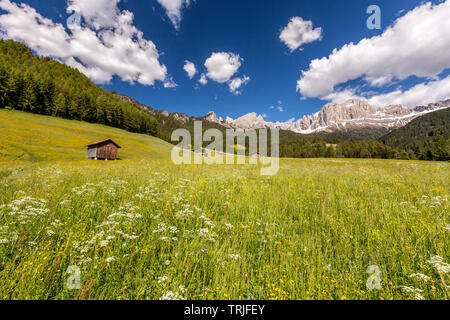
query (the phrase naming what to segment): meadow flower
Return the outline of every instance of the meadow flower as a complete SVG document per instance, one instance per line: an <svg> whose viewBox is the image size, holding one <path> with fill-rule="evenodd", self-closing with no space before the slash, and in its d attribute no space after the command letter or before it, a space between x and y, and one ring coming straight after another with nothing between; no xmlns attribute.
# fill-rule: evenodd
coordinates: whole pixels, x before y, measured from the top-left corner
<svg viewBox="0 0 450 320"><path fill-rule="evenodd" d="M117 259L113 256L109 257L105 260L108 264L109 263L114 261Z"/></svg>
<svg viewBox="0 0 450 320"><path fill-rule="evenodd" d="M164 293L160 300L184 300L184 297L180 294L177 292L167 291L169 292Z"/></svg>
<svg viewBox="0 0 450 320"><path fill-rule="evenodd" d="M197 232L198 233L200 237L202 237L207 240L210 241L215 241L215 237L218 236L213 232L211 231L207 228L200 228L202 229L198 229Z"/></svg>
<svg viewBox="0 0 450 320"><path fill-rule="evenodd" d="M434 256L433 256L428 260L426 262L434 266L437 271L441 274L445 274L449 272L450 270L450 264L444 262L444 258L436 255Z"/></svg>
<svg viewBox="0 0 450 320"><path fill-rule="evenodd" d="M166 266L169 266L171 262L169 261L171 260L166 260L165 263Z"/></svg>
<svg viewBox="0 0 450 320"><path fill-rule="evenodd" d="M425 282L429 281L430 279L430 277L426 275L419 273L415 273L408 276L411 278L413 278L417 280L421 280Z"/></svg>
<svg viewBox="0 0 450 320"><path fill-rule="evenodd" d="M404 292L411 293L422 293L423 291L423 290L416 288L414 288L406 286L401 285L399 286Z"/></svg>
<svg viewBox="0 0 450 320"><path fill-rule="evenodd" d="M158 281L157 279L158 284L160 284L167 281L168 279L168 277L166 276L165 276L158 277Z"/></svg>
<svg viewBox="0 0 450 320"><path fill-rule="evenodd" d="M237 260L241 258L241 256L237 254L231 254L228 256L232 259Z"/></svg>
<svg viewBox="0 0 450 320"><path fill-rule="evenodd" d="M152 233L159 233L167 231L167 227L165 223L159 223L157 229L153 230Z"/></svg>
<svg viewBox="0 0 450 320"><path fill-rule="evenodd" d="M415 293L414 296L416 300L425 300L425 298L421 295L419 293Z"/></svg>

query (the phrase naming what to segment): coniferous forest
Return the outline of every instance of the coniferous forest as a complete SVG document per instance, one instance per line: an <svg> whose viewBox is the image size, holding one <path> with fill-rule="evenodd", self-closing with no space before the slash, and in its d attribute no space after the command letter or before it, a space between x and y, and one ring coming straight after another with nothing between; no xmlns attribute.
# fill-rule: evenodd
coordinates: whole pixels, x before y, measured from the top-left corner
<svg viewBox="0 0 450 320"><path fill-rule="evenodd" d="M158 124L156 119L142 111L122 101L111 93L96 85L84 75L77 70L49 58L42 58L35 55L23 44L10 40L2 41L0 43L0 107L70 119L79 120L111 126L134 132L156 135Z"/></svg>

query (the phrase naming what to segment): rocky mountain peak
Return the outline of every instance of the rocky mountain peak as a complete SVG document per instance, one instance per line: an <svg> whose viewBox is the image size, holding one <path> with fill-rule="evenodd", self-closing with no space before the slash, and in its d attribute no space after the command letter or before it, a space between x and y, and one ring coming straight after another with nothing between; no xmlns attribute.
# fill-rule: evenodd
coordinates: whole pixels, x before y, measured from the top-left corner
<svg viewBox="0 0 450 320"><path fill-rule="evenodd" d="M431 104L425 107L409 107L401 105L391 105L384 107L378 108L371 105L365 100L351 99L341 104L331 103L327 104L319 111L311 115L306 115L296 121L278 122L266 122L262 116L254 112L245 115L235 120L229 117L224 121L218 120L214 113L208 113L206 120L218 123L228 128L244 130L266 128L276 128L282 130L289 130L294 132L307 134L315 132L324 131L353 130L367 128L379 128L392 129L403 126L418 117L426 113L449 107L450 105L450 100L443 101Z"/></svg>
<svg viewBox="0 0 450 320"><path fill-rule="evenodd" d="M219 118L217 116L214 111L210 111L205 117L205 120L211 122L215 123L219 123L221 122Z"/></svg>

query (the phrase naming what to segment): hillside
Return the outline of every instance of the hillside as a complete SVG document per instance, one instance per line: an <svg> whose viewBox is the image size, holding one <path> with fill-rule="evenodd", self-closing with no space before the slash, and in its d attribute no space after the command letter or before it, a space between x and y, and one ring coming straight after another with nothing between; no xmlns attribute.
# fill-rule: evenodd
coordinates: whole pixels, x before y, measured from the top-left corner
<svg viewBox="0 0 450 320"><path fill-rule="evenodd" d="M171 136L173 131L180 128L187 129L193 136L194 128L194 121L202 121L202 128L203 132L209 129L217 129L224 132L226 128L218 124L208 121L204 118L200 117L193 117L183 113L174 112L169 114L166 110L157 110L151 107L141 103L130 97L116 92L112 92L113 95L119 98L123 101L148 114L155 118L158 122L157 136L166 141L171 142Z"/></svg>
<svg viewBox="0 0 450 320"><path fill-rule="evenodd" d="M86 144L107 138L111 138L123 147L119 151L119 158L124 160L133 159L157 159L170 158L171 145L157 138L142 134L133 133L123 130L102 125L33 114L10 110L0 109L0 161L29 161L64 160L86 160Z"/></svg>
<svg viewBox="0 0 450 320"><path fill-rule="evenodd" d="M150 134L156 136L158 132L158 122L153 116L136 108L95 84L79 71L52 59L40 57L34 54L24 44L10 40L0 40L0 108L6 108L69 119L103 124L134 132Z"/></svg>
<svg viewBox="0 0 450 320"><path fill-rule="evenodd" d="M389 129L383 128L364 128L360 129L343 131L338 131L328 132L324 131L313 133L310 135L321 137L333 139L346 140L375 140L383 136L389 132Z"/></svg>
<svg viewBox="0 0 450 320"><path fill-rule="evenodd" d="M450 109L448 108L427 114L414 120L405 126L395 130L379 139L382 142L391 147L402 149L410 153L414 153L417 158L424 160L441 160L450 159Z"/></svg>

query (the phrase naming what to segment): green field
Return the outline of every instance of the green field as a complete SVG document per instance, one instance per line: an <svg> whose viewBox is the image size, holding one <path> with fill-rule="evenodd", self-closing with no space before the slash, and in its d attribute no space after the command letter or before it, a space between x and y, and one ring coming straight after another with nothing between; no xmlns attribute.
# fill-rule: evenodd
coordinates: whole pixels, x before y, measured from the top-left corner
<svg viewBox="0 0 450 320"><path fill-rule="evenodd" d="M450 244L449 183L450 163L440 162L331 159L281 160L279 173L274 176L261 176L257 165L210 165L174 166L170 160L171 145L154 138L107 127L4 110L0 110L0 286L0 299L365 299L449 299ZM119 152L122 161L86 161L84 144L111 137L123 147ZM369 266L378 266L380 273L380 289L369 289L366 284L372 275L367 273ZM68 289L67 281L72 275L70 265L81 270L81 289Z"/></svg>

